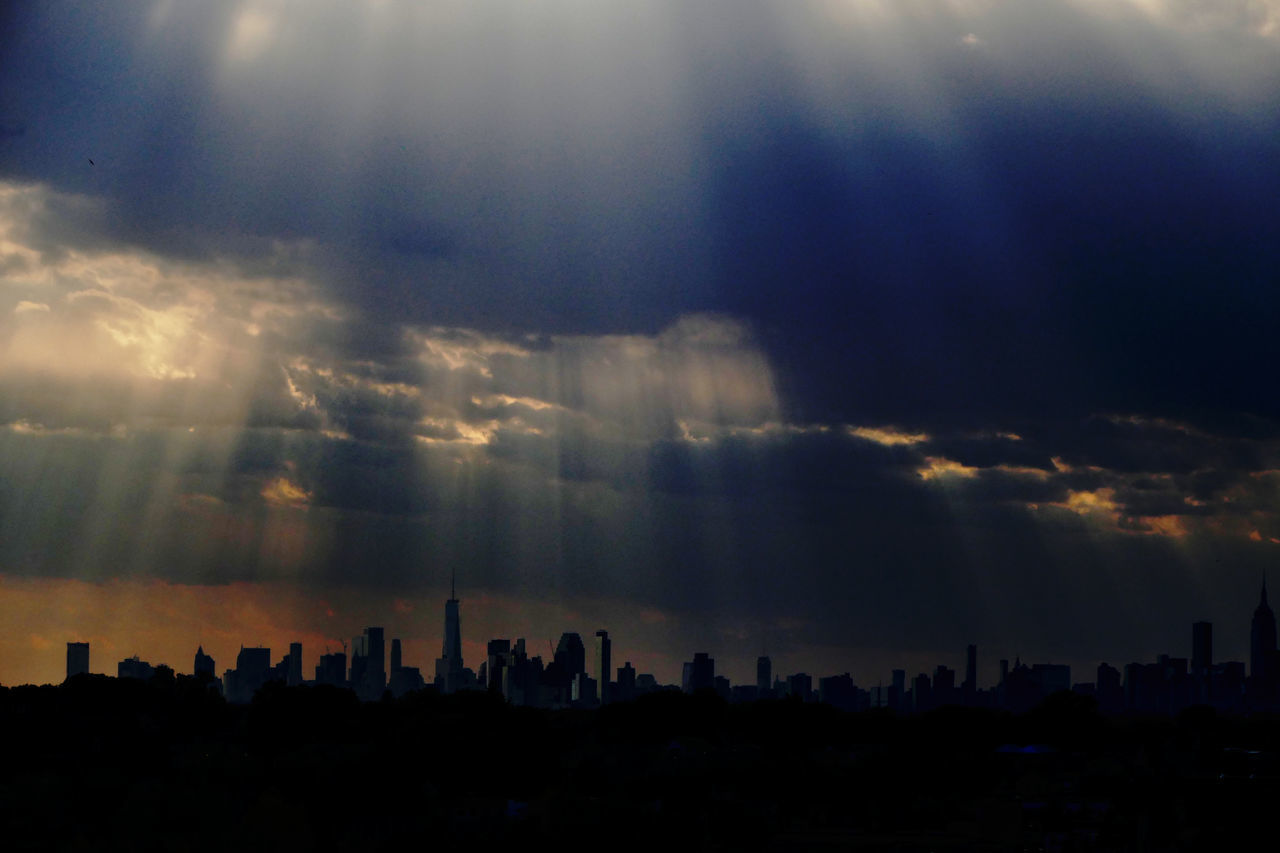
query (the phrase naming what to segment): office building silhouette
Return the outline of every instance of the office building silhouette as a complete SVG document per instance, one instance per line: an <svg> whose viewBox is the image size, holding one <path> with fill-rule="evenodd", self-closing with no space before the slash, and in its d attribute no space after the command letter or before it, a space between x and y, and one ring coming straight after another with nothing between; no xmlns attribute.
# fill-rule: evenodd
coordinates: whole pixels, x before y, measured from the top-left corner
<svg viewBox="0 0 1280 853"><path fill-rule="evenodd" d="M891 685L889 689L888 701L889 707L899 711L907 710L907 700L906 671L902 669L893 669L891 673Z"/></svg>
<svg viewBox="0 0 1280 853"><path fill-rule="evenodd" d="M502 693L504 672L510 667L511 659L511 643L509 639L491 639L486 645L486 662L482 665L481 682L486 688L493 692Z"/></svg>
<svg viewBox="0 0 1280 853"><path fill-rule="evenodd" d="M770 693L772 685L772 671L771 660L768 656L762 655L757 658L756 673L756 687L759 695L762 699Z"/></svg>
<svg viewBox="0 0 1280 853"><path fill-rule="evenodd" d="M315 683L339 687L347 686L347 657L346 653L327 653L322 655L315 671Z"/></svg>
<svg viewBox="0 0 1280 853"><path fill-rule="evenodd" d="M585 648L579 634L575 632L566 632L561 635L554 656L554 662L560 665L571 679L578 674L586 671L585 658Z"/></svg>
<svg viewBox="0 0 1280 853"><path fill-rule="evenodd" d="M365 694L365 685L368 666L368 635L362 634L352 638L350 649L351 654L350 663L350 671L348 677L349 686L362 698Z"/></svg>
<svg viewBox="0 0 1280 853"><path fill-rule="evenodd" d="M1120 670L1104 662L1099 664L1096 671L1095 693L1099 709L1107 713L1117 713L1124 709L1124 693Z"/></svg>
<svg viewBox="0 0 1280 853"><path fill-rule="evenodd" d="M130 678L144 680L149 679L155 671L150 662L142 661L139 656L135 655L119 662L117 668L117 678Z"/></svg>
<svg viewBox="0 0 1280 853"><path fill-rule="evenodd" d="M620 702L627 702L633 700L636 695L636 688L637 672L628 660L623 667L617 668L617 676L613 698Z"/></svg>
<svg viewBox="0 0 1280 853"><path fill-rule="evenodd" d="M1199 621L1192 624L1192 646L1191 669L1193 702L1206 704L1211 701L1212 647L1212 624L1207 621Z"/></svg>
<svg viewBox="0 0 1280 853"><path fill-rule="evenodd" d="M570 698L573 705L577 707L591 707L598 703L597 689L598 682L584 672L577 672L572 680Z"/></svg>
<svg viewBox="0 0 1280 853"><path fill-rule="evenodd" d="M295 642L290 644L290 649L287 661L287 666L286 683L290 686L300 686L304 681L302 669L302 644Z"/></svg>
<svg viewBox="0 0 1280 853"><path fill-rule="evenodd" d="M811 674L801 672L790 675L786 680L787 695L794 697L804 702L810 702L814 700L813 681Z"/></svg>
<svg viewBox="0 0 1280 853"><path fill-rule="evenodd" d="M1275 691L1276 625L1275 616L1267 601L1266 583L1264 578L1261 590L1260 601L1254 612L1251 623L1250 644L1250 678L1255 698L1262 700L1270 699Z"/></svg>
<svg viewBox="0 0 1280 853"><path fill-rule="evenodd" d="M365 629L367 655L362 686L358 691L362 697L370 701L380 699L385 691L387 682L386 671L386 653L383 627L370 627Z"/></svg>
<svg viewBox="0 0 1280 853"><path fill-rule="evenodd" d="M564 632L560 637L553 654L551 663L546 669L544 676L548 691L548 701L553 704L567 704L572 702L574 680L586 670L586 653L580 635L574 632Z"/></svg>
<svg viewBox="0 0 1280 853"><path fill-rule="evenodd" d="M851 711L855 710L857 706L858 691L849 673L819 678L819 701L833 706L842 710Z"/></svg>
<svg viewBox="0 0 1280 853"><path fill-rule="evenodd" d="M236 670L243 675L258 680L265 679L270 668L270 649L266 647L242 647L237 656Z"/></svg>
<svg viewBox="0 0 1280 853"><path fill-rule="evenodd" d="M938 707L955 704L957 700L955 686L955 671L943 665L938 665L935 670L932 683L932 698L934 705Z"/></svg>
<svg viewBox="0 0 1280 853"><path fill-rule="evenodd" d="M708 653L696 652L693 660L684 664L682 672L682 690L687 693L693 693L714 688L715 684L714 659L710 657Z"/></svg>
<svg viewBox="0 0 1280 853"><path fill-rule="evenodd" d="M593 648L593 665L592 674L598 684L598 696L601 704L611 701L610 681L612 673L611 666L611 643L607 631L600 630L595 633Z"/></svg>
<svg viewBox="0 0 1280 853"><path fill-rule="evenodd" d="M194 676L216 678L216 665L214 659L210 656L204 653L202 645L199 645L195 655L193 667Z"/></svg>
<svg viewBox="0 0 1280 853"><path fill-rule="evenodd" d="M931 685L929 677L926 673L920 673L913 679L910 691L911 696L910 707L913 711L920 712L930 710L933 706L931 692Z"/></svg>
<svg viewBox="0 0 1280 853"><path fill-rule="evenodd" d="M456 578L451 575L451 594L445 605L444 631L442 653L436 664L435 680L438 687L443 693L451 693L463 688L465 679L462 653L459 604L456 594Z"/></svg>
<svg viewBox="0 0 1280 853"><path fill-rule="evenodd" d="M85 642L67 642L66 677L68 679L76 675L89 673L89 644Z"/></svg>
<svg viewBox="0 0 1280 853"><path fill-rule="evenodd" d="M238 653L235 669L229 669L224 674L224 694L229 702L238 703L249 703L255 692L271 679L272 671L270 660L270 649L265 647L242 647Z"/></svg>

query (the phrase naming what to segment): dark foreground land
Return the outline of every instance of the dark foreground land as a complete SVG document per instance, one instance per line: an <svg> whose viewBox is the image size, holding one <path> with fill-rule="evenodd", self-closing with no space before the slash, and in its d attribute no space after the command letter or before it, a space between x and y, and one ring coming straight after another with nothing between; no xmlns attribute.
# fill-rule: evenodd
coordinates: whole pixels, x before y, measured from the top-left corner
<svg viewBox="0 0 1280 853"><path fill-rule="evenodd" d="M0 764L0 844L4 849L163 850L539 850L615 849L792 850L1116 850L1274 849L1280 793L1280 721L1270 718L1228 719L1201 708L1170 718L1102 718L1086 703L1064 694L1023 716L950 708L912 718L779 701L732 707L713 697L660 694L596 711L547 712L513 708L486 694L418 695L365 705L336 688L266 688L249 707L230 706L193 682L148 683L87 676L60 687L0 688L0 719L6 746Z"/></svg>

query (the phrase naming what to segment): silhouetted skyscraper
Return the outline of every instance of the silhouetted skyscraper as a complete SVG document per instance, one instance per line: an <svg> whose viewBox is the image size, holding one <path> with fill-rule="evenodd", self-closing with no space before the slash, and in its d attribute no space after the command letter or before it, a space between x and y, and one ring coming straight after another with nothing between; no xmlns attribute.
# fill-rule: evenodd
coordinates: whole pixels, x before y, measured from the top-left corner
<svg viewBox="0 0 1280 853"><path fill-rule="evenodd" d="M805 702L813 701L812 677L806 673L796 673L787 677L786 684L787 695Z"/></svg>
<svg viewBox="0 0 1280 853"><path fill-rule="evenodd" d="M686 691L691 693L703 690L710 690L714 688L715 675L714 670L714 659L704 652L699 652L694 655L693 661L688 663L688 675Z"/></svg>
<svg viewBox="0 0 1280 853"><path fill-rule="evenodd" d="M598 684L598 694L600 703L603 704L611 700L610 689L610 680L612 675L611 662L611 643L606 630L600 630L595 633L593 652L593 670L592 674Z"/></svg>
<svg viewBox="0 0 1280 853"><path fill-rule="evenodd" d="M304 682L302 667L302 644L295 642L290 644L290 649L288 659L288 668L286 682L288 686L299 686Z"/></svg>
<svg viewBox="0 0 1280 853"><path fill-rule="evenodd" d="M365 632L367 639L367 653L368 657L366 665L363 695L370 700L376 700L381 698L386 688L386 655L384 633L383 627L368 627Z"/></svg>
<svg viewBox="0 0 1280 853"><path fill-rule="evenodd" d="M920 673L913 679L911 691L911 709L917 712L928 710L932 707L930 681L929 676L924 673Z"/></svg>
<svg viewBox="0 0 1280 853"><path fill-rule="evenodd" d="M237 657L236 668L224 672L224 694L229 702L246 703L251 700L255 692L265 684L271 677L270 649L263 647L241 647Z"/></svg>
<svg viewBox="0 0 1280 853"><path fill-rule="evenodd" d="M819 678L819 701L850 712L855 709L857 702L857 689L849 673Z"/></svg>
<svg viewBox="0 0 1280 853"><path fill-rule="evenodd" d="M1193 623L1191 670L1193 696L1190 697L1193 702L1206 703L1210 701L1210 684L1212 669L1212 623L1205 621Z"/></svg>
<svg viewBox="0 0 1280 853"><path fill-rule="evenodd" d="M962 688L964 701L970 704L974 700L977 690L976 678L977 664L977 646L973 644L968 644L966 654L966 667L965 676Z"/></svg>
<svg viewBox="0 0 1280 853"><path fill-rule="evenodd" d="M756 684L758 693L761 698L765 697L770 691L772 687L772 674L771 659L767 656L761 655L757 660L757 679Z"/></svg>
<svg viewBox="0 0 1280 853"><path fill-rule="evenodd" d="M216 677L216 665L214 659L210 656L204 653L202 645L198 647L194 660L193 671L195 676L199 677L203 676Z"/></svg>
<svg viewBox="0 0 1280 853"><path fill-rule="evenodd" d="M402 652L401 641L397 638L392 639L390 658L390 672L393 677L402 665Z"/></svg>
<svg viewBox="0 0 1280 853"><path fill-rule="evenodd" d="M1205 621L1193 622L1192 653L1192 659L1191 664L1193 673L1206 672L1212 667L1212 623Z"/></svg>
<svg viewBox="0 0 1280 853"><path fill-rule="evenodd" d="M579 672L573 677L571 685L570 699L575 706L588 707L595 705L598 699L597 692L597 682L584 672Z"/></svg>
<svg viewBox="0 0 1280 853"><path fill-rule="evenodd" d="M436 681L444 693L451 693L462 687L464 678L464 670L462 654L459 608L459 602L456 596L456 584L451 576L451 597L446 601L442 657L436 661Z"/></svg>
<svg viewBox="0 0 1280 853"><path fill-rule="evenodd" d="M1259 605L1255 609L1251 625L1251 677L1258 686L1269 688L1274 680L1273 665L1276 649L1276 625L1274 613L1268 605L1265 579L1264 577Z"/></svg>
<svg viewBox="0 0 1280 853"><path fill-rule="evenodd" d="M70 679L74 675L89 673L89 644L85 642L67 642L66 678Z"/></svg>
<svg viewBox="0 0 1280 853"><path fill-rule="evenodd" d="M896 710L906 710L906 697L907 693L906 680L906 674L905 670L895 668L892 672L892 678L889 697L889 705Z"/></svg>
<svg viewBox="0 0 1280 853"><path fill-rule="evenodd" d="M266 680L270 667L270 649L265 647L241 647L237 657L237 670L248 677L259 682L259 686Z"/></svg>
<svg viewBox="0 0 1280 853"><path fill-rule="evenodd" d="M622 702L632 701L635 697L637 672L628 660L623 667L617 669L617 679L614 700Z"/></svg>
<svg viewBox="0 0 1280 853"><path fill-rule="evenodd" d="M510 639L491 639L487 645L487 655L483 680L488 689L494 692L502 692L504 670L509 667L512 659Z"/></svg>
<svg viewBox="0 0 1280 853"><path fill-rule="evenodd" d="M336 687L344 687L347 682L347 675L346 671L347 657L345 653L328 653L321 656L315 671L315 681L319 684L330 685Z"/></svg>
<svg viewBox="0 0 1280 853"><path fill-rule="evenodd" d="M149 679L155 671L150 662L142 661L136 654L132 657L118 662L117 678L131 678L143 680Z"/></svg>
<svg viewBox="0 0 1280 853"><path fill-rule="evenodd" d="M1099 709L1107 713L1117 713L1123 710L1125 702L1123 684L1120 670L1104 662L1097 667L1096 676L1096 693Z"/></svg>
<svg viewBox="0 0 1280 853"><path fill-rule="evenodd" d="M363 634L353 637L350 649L351 654L350 663L349 686L359 695L363 697L365 688L368 659L368 636Z"/></svg>
<svg viewBox="0 0 1280 853"><path fill-rule="evenodd" d="M554 662L560 666L570 681L578 674L586 671L585 648L580 636L575 632L565 632L561 636L554 655Z"/></svg>
<svg viewBox="0 0 1280 853"><path fill-rule="evenodd" d="M955 703L955 671L943 665L938 665L935 670L931 687L931 697L935 706L941 706Z"/></svg>

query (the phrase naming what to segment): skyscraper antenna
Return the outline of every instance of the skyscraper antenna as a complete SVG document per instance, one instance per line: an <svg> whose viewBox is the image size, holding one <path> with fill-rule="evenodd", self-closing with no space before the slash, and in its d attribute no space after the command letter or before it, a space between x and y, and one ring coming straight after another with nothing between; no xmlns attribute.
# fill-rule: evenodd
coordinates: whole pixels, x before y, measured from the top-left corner
<svg viewBox="0 0 1280 853"><path fill-rule="evenodd" d="M451 568L451 599L456 600L456 567Z"/></svg>

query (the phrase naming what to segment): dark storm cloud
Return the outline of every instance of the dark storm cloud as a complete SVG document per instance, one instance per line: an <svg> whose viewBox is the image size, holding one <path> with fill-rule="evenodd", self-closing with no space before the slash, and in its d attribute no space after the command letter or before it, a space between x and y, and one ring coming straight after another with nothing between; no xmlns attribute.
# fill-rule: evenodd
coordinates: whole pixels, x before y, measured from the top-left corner
<svg viewBox="0 0 1280 853"><path fill-rule="evenodd" d="M1273 343L1256 319L1276 307L1258 285L1275 265L1276 114L1264 104L1233 105L1225 96L1275 70L1274 56L1245 37L1268 6L1211 17L1231 38L1208 48L1257 60L1213 59L1196 103L1153 71L1176 66L1179 43L1133 13L1099 25L1087 4L931 6L929 15L883 23L815 3L785 16L767 4L660 6L640 22L607 10L561 26L523 31L503 4L440 4L429 28L399 3L376 10L323 4L303 17L279 18L284 6L250 3L171 7L134 3L108 15L80 16L55 5L21 12L3 78L17 112L42 142L5 143L8 172L109 198L120 229L154 248L273 257L272 240L313 245L293 263L323 274L345 302L437 322L540 331L656 330L689 310L718 309L749 318L762 330L795 411L819 420L982 419L995 408L1017 412L1250 406ZM91 174L71 151L90 139L108 150ZM1162 24L1197 17L1176 4L1161 9ZM961 36L977 31L984 49L969 50Z"/></svg>

